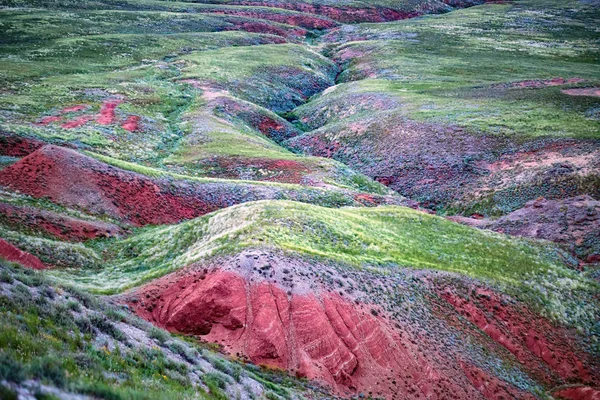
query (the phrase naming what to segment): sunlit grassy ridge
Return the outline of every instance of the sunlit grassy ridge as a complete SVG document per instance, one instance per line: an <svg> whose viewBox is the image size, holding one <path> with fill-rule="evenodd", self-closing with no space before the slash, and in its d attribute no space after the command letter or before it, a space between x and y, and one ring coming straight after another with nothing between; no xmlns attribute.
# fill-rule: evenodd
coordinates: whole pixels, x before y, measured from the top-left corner
<svg viewBox="0 0 600 400"><path fill-rule="evenodd" d="M75 282L92 290L105 291L121 290L137 285L141 282L215 255L234 254L246 248L263 247L345 264L357 268L371 268L391 272L403 267L434 269L454 272L519 286L525 273L543 274L553 269L570 276L561 260L559 251L553 246L474 229L404 207L380 207L373 209L346 208L333 210L311 205L285 201L261 201L232 207L174 226L141 229L127 239L89 242L86 246L110 260L105 266L77 271L54 271L56 275Z"/></svg>

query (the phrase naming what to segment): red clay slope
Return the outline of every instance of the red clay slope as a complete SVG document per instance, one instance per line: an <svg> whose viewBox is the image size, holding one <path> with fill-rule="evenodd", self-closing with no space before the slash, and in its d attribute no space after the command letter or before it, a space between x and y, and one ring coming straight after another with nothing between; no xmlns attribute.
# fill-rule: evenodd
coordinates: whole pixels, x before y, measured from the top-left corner
<svg viewBox="0 0 600 400"><path fill-rule="evenodd" d="M3 258L9 261L17 263L27 268L38 269L43 269L47 268L38 258L30 254L19 249L13 245L0 238L0 258Z"/></svg>
<svg viewBox="0 0 600 400"><path fill-rule="evenodd" d="M69 149L51 145L47 145L0 172L0 184L36 197L46 197L57 203L79 208L95 214L107 214L131 223L135 225L176 223L184 219L190 219L240 202L258 199L250 193L232 185L227 186L217 183L200 183L196 184L180 181L169 181L165 179L152 179L143 175L113 167Z"/></svg>
<svg viewBox="0 0 600 400"><path fill-rule="evenodd" d="M548 384L562 381L571 381L588 382L594 378L574 351L575 344L570 342L568 333L553 325L547 320L536 315L521 305L511 304L499 295L491 291L480 288L472 290L469 294L463 293L459 296L455 288L448 286L440 293L440 297L447 301L458 313L472 323L483 333L506 349L540 381ZM450 319L457 316L445 315Z"/></svg>
<svg viewBox="0 0 600 400"><path fill-rule="evenodd" d="M0 203L0 222L3 222L10 226L23 227L35 231L49 234L63 240L74 241L81 241L101 237L109 237L118 235L122 233L122 229L117 225L100 221L88 221L63 215L53 212L44 210L40 210L33 207L11 205L13 204Z"/></svg>
<svg viewBox="0 0 600 400"><path fill-rule="evenodd" d="M254 185L242 182L203 182L180 180L167 177L163 178L153 178L133 172L117 168L69 149L48 144L1 171L0 172L0 185L38 198L45 197L56 203L81 209L92 214L107 215L138 226L149 224L168 224L197 217L216 210L244 202L285 197L291 200L317 202L322 201L323 192L310 188L288 188ZM374 196L379 203L390 202L395 204L401 200L382 196ZM352 203L351 197L348 196L348 202Z"/></svg>
<svg viewBox="0 0 600 400"><path fill-rule="evenodd" d="M248 275L231 270L232 266L226 263L220 269L189 269L159 279L126 296L125 300L140 316L157 325L172 331L201 336L207 341L220 344L231 354L248 359L255 364L286 370L298 376L325 382L339 395L348 396L361 394L397 399L534 399L531 395L521 391L469 362L437 350L427 342L436 338L421 337L398 321L391 320L381 310L347 299L332 291L322 290L285 289L277 283L259 278L256 273Z"/></svg>

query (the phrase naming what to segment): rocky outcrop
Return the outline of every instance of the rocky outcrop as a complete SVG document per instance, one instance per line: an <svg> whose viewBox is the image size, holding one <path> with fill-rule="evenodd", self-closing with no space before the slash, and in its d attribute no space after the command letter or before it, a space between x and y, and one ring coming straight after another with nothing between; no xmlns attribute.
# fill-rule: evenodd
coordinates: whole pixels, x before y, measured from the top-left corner
<svg viewBox="0 0 600 400"><path fill-rule="evenodd" d="M570 387L562 389L555 391L553 395L559 399L572 400L600 400L600 390L595 389L590 387L582 386L575 387Z"/></svg>

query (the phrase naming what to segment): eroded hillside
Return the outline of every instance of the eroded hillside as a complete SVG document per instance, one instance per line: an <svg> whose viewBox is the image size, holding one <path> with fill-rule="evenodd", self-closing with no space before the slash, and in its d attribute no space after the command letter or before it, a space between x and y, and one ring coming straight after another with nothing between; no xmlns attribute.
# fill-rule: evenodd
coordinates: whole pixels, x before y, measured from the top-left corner
<svg viewBox="0 0 600 400"><path fill-rule="evenodd" d="M0 11L0 256L5 259L0 267L0 396L23 398L223 398L550 399L596 399L600 394L599 267L600 257L600 31L598 1L529 0L488 4L471 1L191 1L133 0L57 1L7 0Z"/></svg>

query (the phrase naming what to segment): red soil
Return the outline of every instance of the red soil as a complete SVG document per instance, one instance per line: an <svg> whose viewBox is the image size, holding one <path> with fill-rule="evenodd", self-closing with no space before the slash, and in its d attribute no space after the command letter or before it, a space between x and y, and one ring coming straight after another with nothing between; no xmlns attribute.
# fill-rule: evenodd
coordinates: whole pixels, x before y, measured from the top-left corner
<svg viewBox="0 0 600 400"><path fill-rule="evenodd" d="M74 241L81 241L101 237L108 237L120 234L122 231L120 227L116 225L99 221L87 221L62 215L49 211L41 210L31 207L13 205L4 203L0 203L0 220L10 225L15 225L21 227L26 227L33 230L45 232L63 240Z"/></svg>
<svg viewBox="0 0 600 400"><path fill-rule="evenodd" d="M176 184L156 182L149 178L132 172L120 170L68 149L47 145L0 172L0 184L36 197L46 197L58 203L81 208L100 214L105 213L130 222L136 225L173 223L196 217L223 207L226 200L231 204L233 200L219 199L217 195L211 196L212 204L205 201L200 196L196 196L184 187L178 188Z"/></svg>
<svg viewBox="0 0 600 400"><path fill-rule="evenodd" d="M230 157L220 157L211 160L211 163L216 163L217 167L215 172L210 175L216 177L234 179L242 179L247 178L247 174L252 174L252 180L268 181L297 184L303 183L303 177L311 172L307 166L299 161L275 159L250 158Z"/></svg>
<svg viewBox="0 0 600 400"><path fill-rule="evenodd" d="M108 125L113 123L115 118L115 110L118 105L123 101L120 100L112 100L106 101L102 104L102 107L95 121L102 125Z"/></svg>
<svg viewBox="0 0 600 400"><path fill-rule="evenodd" d="M478 288L474 294L464 298L454 293L453 289L448 287L442 291L441 297L454 307L458 313L465 317L493 340L508 350L523 364L543 381L558 381L547 373L548 368L562 379L588 382L593 378L574 351L575 346L569 338L569 333L553 325L547 320L535 315L524 307L510 304L498 295L488 290Z"/></svg>
<svg viewBox="0 0 600 400"><path fill-rule="evenodd" d="M556 391L553 396L563 399L570 400L600 400L600 390L589 387L580 386L578 387L572 387Z"/></svg>
<svg viewBox="0 0 600 400"><path fill-rule="evenodd" d="M342 23L375 22L382 22L398 20L416 17L422 13L418 12L403 12L387 8L367 7L360 8L350 7L336 7L298 2L262 1L247 1L242 0L229 3L233 5L262 6L289 9L311 14L322 15Z"/></svg>
<svg viewBox="0 0 600 400"><path fill-rule="evenodd" d="M130 115L126 121L121 125L122 128L128 131L133 132L138 130L139 126L140 116Z"/></svg>
<svg viewBox="0 0 600 400"><path fill-rule="evenodd" d="M198 182L165 178L152 178L133 172L120 169L101 162L72 150L52 145L47 145L0 171L0 184L35 197L46 197L52 201L70 207L78 208L92 214L106 215L134 225L159 224L170 224L197 217L216 210L249 201L275 198L284 195L294 198L303 194L285 189L250 185L243 183L215 182Z"/></svg>
<svg viewBox="0 0 600 400"><path fill-rule="evenodd" d="M263 116L258 124L257 128L261 133L270 138L279 137L278 133L285 132L286 128L284 125L273 119L266 116Z"/></svg>
<svg viewBox="0 0 600 400"><path fill-rule="evenodd" d="M64 123L60 126L67 129L70 129L82 126L93 120L94 120L95 117L90 115L83 115L72 120Z"/></svg>
<svg viewBox="0 0 600 400"><path fill-rule="evenodd" d="M255 364L277 369L284 369L298 376L325 382L339 395L350 396L360 393L391 399L488 399L529 398L524 394L496 378L490 377L480 369L456 362L428 347L419 347L420 339L408 330L393 322L379 310L344 298L336 293L328 291L317 292L287 291L276 283L245 277L234 271L189 269L155 280L124 299L140 316L155 324L171 331L200 336L207 341L220 344L231 354L247 358Z"/></svg>
<svg viewBox="0 0 600 400"><path fill-rule="evenodd" d="M39 140L23 137L14 136L10 135L0 135L0 155L6 156L17 157L23 157L35 151L45 145L45 143Z"/></svg>
<svg viewBox="0 0 600 400"><path fill-rule="evenodd" d="M43 117L40 121L35 124L39 125L43 125L41 126L47 125L51 123L60 121L63 118L59 116L45 116L47 117Z"/></svg>
<svg viewBox="0 0 600 400"><path fill-rule="evenodd" d="M0 257L5 259L9 261L17 263L27 268L36 269L43 269L47 268L38 258L28 253L21 250L9 243L2 239L0 239Z"/></svg>
<svg viewBox="0 0 600 400"><path fill-rule="evenodd" d="M237 16L274 21L275 22L296 26L308 29L327 29L332 28L338 25L336 22L331 20L314 15L302 14L289 14L256 9L252 10L246 9L219 9L209 8L203 11L218 14L233 15Z"/></svg>
<svg viewBox="0 0 600 400"><path fill-rule="evenodd" d="M534 88L546 87L551 86L559 86L567 84L580 83L586 80L579 78L571 78L567 79L561 78L552 78L554 79L542 80L528 80L524 81L514 82L510 84L511 87Z"/></svg>
<svg viewBox="0 0 600 400"><path fill-rule="evenodd" d="M581 88L565 89L561 92L572 96L581 96L596 97L600 97L600 88L595 87L597 88Z"/></svg>

